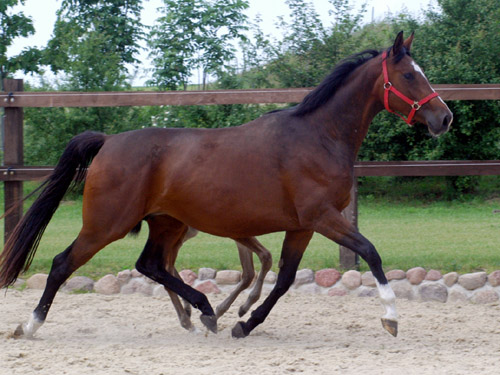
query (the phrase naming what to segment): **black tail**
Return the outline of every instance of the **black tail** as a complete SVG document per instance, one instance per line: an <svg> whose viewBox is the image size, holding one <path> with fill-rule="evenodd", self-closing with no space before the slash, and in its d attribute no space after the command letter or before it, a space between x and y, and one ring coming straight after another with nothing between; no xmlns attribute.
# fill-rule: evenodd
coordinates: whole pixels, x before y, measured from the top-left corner
<svg viewBox="0 0 500 375"><path fill-rule="evenodd" d="M105 134L88 131L74 137L68 144L52 174L44 183L44 188L38 197L18 224L8 239L0 258L0 289L13 284L21 272L26 271L30 265L44 231L52 217L64 195L74 180L76 184L84 181L87 167L105 142Z"/></svg>

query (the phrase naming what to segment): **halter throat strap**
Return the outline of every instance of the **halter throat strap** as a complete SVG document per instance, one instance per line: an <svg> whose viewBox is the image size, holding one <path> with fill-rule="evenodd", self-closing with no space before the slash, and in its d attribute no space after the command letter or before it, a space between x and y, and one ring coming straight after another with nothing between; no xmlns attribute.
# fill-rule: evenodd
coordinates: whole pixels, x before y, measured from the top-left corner
<svg viewBox="0 0 500 375"><path fill-rule="evenodd" d="M387 66L387 51L384 51L382 55L382 63L384 82L384 104L385 108L388 112L393 113L397 115L405 121L410 126L414 124L414 117L416 112L425 104L435 97L440 96L435 92L430 94L419 101L413 100L409 98L394 87L390 81L389 78ZM391 109L389 105L389 93L391 92L411 106L411 109L406 119L402 114L401 114Z"/></svg>

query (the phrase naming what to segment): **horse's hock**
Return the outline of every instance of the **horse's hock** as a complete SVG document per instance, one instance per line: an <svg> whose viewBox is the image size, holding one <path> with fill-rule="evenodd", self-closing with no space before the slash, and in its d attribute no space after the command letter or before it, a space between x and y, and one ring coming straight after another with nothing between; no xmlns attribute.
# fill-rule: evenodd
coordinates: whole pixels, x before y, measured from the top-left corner
<svg viewBox="0 0 500 375"><path fill-rule="evenodd" d="M459 304L468 302L480 304L497 302L500 298L500 269L489 273L479 272L463 274L452 272L442 275L440 271L434 270L427 271L421 267L416 267L407 271L399 270L391 270L385 274L398 299L455 303ZM376 297L378 293L373 276L370 272L361 273L353 270L342 273L335 269L329 268L314 272L308 268L297 271L298 276L290 292L295 293L324 294L334 297L339 297L350 295L361 297ZM67 282L61 289L66 292L92 292L109 295L114 294L129 294L136 293L152 296L168 296L162 285L156 283L142 275L135 270L126 270L114 275L109 274L95 282L88 278L77 276ZM203 268L198 274L191 270L185 270L180 273L193 287L215 294L229 292L239 280L239 271L218 271L208 268ZM44 288L47 275L41 274L35 274L25 281L20 278L14 288L40 289ZM270 270L264 286L265 291L271 290L276 280L276 274ZM212 278L206 278L205 274L211 274ZM212 286L207 289L207 282ZM230 278L225 277L230 274Z"/></svg>

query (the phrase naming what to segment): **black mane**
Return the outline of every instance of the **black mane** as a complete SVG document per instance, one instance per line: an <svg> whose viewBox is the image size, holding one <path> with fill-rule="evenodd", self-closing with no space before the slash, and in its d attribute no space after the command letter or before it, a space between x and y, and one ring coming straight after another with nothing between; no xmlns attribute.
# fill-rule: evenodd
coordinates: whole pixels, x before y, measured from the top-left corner
<svg viewBox="0 0 500 375"><path fill-rule="evenodd" d="M325 79L312 91L308 94L298 106L296 106L293 115L296 116L303 116L314 111L326 103L335 93L349 75L358 67L380 54L380 52L376 50L367 50L355 54L341 61Z"/></svg>
<svg viewBox="0 0 500 375"><path fill-rule="evenodd" d="M328 76L312 91L306 96L300 104L293 108L293 115L300 117L308 114L314 111L323 105L334 95L336 91L343 83L348 76L357 68L381 53L380 51L371 49L358 53L357 53L343 60L333 69L332 73ZM405 55L409 55L409 52L403 47L395 58L395 63L398 63ZM387 51L389 55L394 50L391 46Z"/></svg>

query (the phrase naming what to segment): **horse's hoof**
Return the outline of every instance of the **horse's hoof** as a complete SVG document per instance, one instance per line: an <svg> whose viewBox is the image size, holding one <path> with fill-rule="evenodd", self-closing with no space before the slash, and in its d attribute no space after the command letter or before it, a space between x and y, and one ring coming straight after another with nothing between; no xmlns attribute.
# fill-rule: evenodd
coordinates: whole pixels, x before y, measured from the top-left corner
<svg viewBox="0 0 500 375"><path fill-rule="evenodd" d="M182 328L187 329L185 330L191 331L195 329L194 325L192 324L190 320L186 320L188 321L182 321L181 324Z"/></svg>
<svg viewBox="0 0 500 375"><path fill-rule="evenodd" d="M249 333L246 332L244 326L244 322L239 322L233 327L232 332L232 337L235 338L243 338L247 337Z"/></svg>
<svg viewBox="0 0 500 375"><path fill-rule="evenodd" d="M211 316L202 314L200 317L201 322L211 331L216 334L217 332L217 319L215 315L211 315Z"/></svg>
<svg viewBox="0 0 500 375"><path fill-rule="evenodd" d="M14 338L20 338L25 336L25 335L22 323L20 326L19 324L13 333L12 333L11 337Z"/></svg>
<svg viewBox="0 0 500 375"><path fill-rule="evenodd" d="M244 316L248 311L248 308L244 306L240 306L238 313L238 314L240 318Z"/></svg>
<svg viewBox="0 0 500 375"><path fill-rule="evenodd" d="M395 337L397 337L398 329L398 323L397 321L383 318L381 320L383 328L387 330L389 333Z"/></svg>

